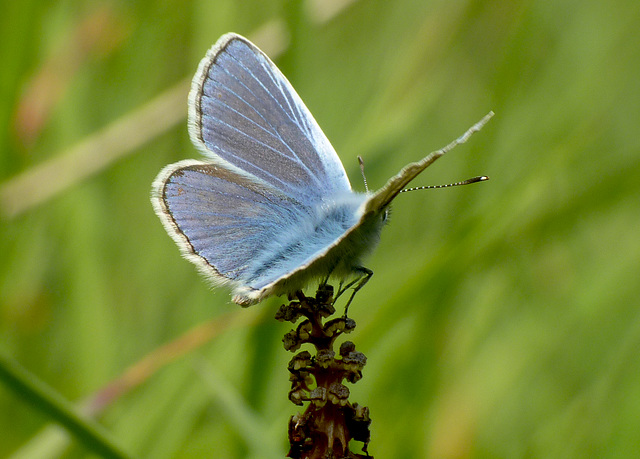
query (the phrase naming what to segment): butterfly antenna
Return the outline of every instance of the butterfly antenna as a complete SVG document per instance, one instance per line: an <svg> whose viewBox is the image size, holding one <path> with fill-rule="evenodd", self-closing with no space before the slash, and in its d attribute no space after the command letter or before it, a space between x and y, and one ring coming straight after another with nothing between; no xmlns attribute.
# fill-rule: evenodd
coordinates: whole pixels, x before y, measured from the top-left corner
<svg viewBox="0 0 640 459"><path fill-rule="evenodd" d="M405 192L420 190L429 189L446 188L450 187L466 185L478 182L489 180L489 176L479 176L475 177L462 181L448 184L440 185L435 185L414 187L401 190L400 193Z"/></svg>
<svg viewBox="0 0 640 459"><path fill-rule="evenodd" d="M364 164L363 160L361 156L357 156L358 160L360 166L361 172L365 187L365 189L367 193L369 192L368 185L364 170Z"/></svg>

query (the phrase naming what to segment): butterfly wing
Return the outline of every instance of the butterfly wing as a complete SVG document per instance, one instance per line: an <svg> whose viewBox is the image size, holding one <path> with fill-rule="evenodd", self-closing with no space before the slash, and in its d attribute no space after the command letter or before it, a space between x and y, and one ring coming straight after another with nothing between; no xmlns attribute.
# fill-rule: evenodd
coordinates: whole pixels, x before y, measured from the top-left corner
<svg viewBox="0 0 640 459"><path fill-rule="evenodd" d="M226 34L214 45L202 61L194 78L189 98L189 132L194 144L208 158L207 162L188 160L170 165L161 171L153 185L152 200L157 214L185 257L191 261L213 282L231 284L235 294L234 301L244 305L252 304L271 294L279 294L307 280L311 272L327 274L336 262L325 255L346 230L357 223L358 217L354 212L364 198L355 198L340 160L313 118L285 77L264 54L247 40L235 34ZM339 208L344 211L328 218L320 212L337 198L348 200Z"/></svg>
<svg viewBox="0 0 640 459"><path fill-rule="evenodd" d="M239 174L249 175L274 187L290 197L309 203L339 192L351 189L346 173L335 151L292 86L266 55L245 38L235 34L226 34L211 48L200 64L193 81L189 99L189 130L192 141L201 152L213 162Z"/></svg>
<svg viewBox="0 0 640 459"><path fill-rule="evenodd" d="M305 209L292 202L284 195L252 179L214 164L191 160L187 160L167 166L154 181L152 202L166 229L179 246L183 255L197 266L201 272L216 284L230 283L238 297L236 301L243 304L252 304L257 299L251 293L260 289L263 285L248 286L248 280L256 270L255 259L282 230L300 218Z"/></svg>

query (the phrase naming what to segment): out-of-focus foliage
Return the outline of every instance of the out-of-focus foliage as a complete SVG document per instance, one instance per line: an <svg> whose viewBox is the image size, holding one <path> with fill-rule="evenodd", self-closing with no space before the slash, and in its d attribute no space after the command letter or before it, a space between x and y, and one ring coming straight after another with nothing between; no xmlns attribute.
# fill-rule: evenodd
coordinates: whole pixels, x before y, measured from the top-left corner
<svg viewBox="0 0 640 459"><path fill-rule="evenodd" d="M275 60L303 98L340 155L356 189L363 189L355 156L364 156L370 188L380 186L402 166L449 142L491 109L497 114L484 130L426 171L414 185L446 183L486 173L490 182L455 189L418 192L399 196L379 247L366 263L376 273L349 309L358 326L350 338L369 359L362 380L352 387L352 400L370 407L373 420L370 453L379 458L450 457L640 457L640 134L640 4L637 0L587 1L356 1L328 19L321 19L330 2L301 2L140 0L132 2L3 2L0 11L0 192L20 175L58 157L193 74L199 60L222 33L233 31L250 36L266 24L274 24L288 36L288 48ZM256 314L232 304L225 289L211 290L179 253L153 213L148 197L152 179L166 163L197 156L186 135L186 119L178 123L20 214L0 216L0 347L69 400L79 401L95 393L149 353L203 322L230 312ZM281 301L276 298L259 305L258 325L232 327L196 349L154 371L145 382L108 405L98 419L128 451L145 458L282 457L286 449L286 422L296 409L288 400L287 360L280 338L290 328L271 319ZM53 452L41 432L48 419L0 385L0 453L2 457L36 442ZM69 170L68 166L35 183L33 189L54 187ZM63 457L84 457L88 452L71 440ZM96 145L94 161L109 155L110 145Z"/></svg>

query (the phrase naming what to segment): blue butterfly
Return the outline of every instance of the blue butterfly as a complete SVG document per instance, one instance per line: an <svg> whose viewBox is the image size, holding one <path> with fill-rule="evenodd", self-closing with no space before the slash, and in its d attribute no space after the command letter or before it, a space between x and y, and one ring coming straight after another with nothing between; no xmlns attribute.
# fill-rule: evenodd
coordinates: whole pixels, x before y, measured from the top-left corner
<svg viewBox="0 0 640 459"><path fill-rule="evenodd" d="M234 292L233 301L244 306L252 305L270 296L296 292L314 280L328 281L330 276L340 279L357 278L356 291L373 273L361 265L362 258L376 246L391 202L409 182L439 157L481 128L493 114L487 115L456 141L418 162L409 164L375 193L359 193L353 191L341 161L309 111L288 81L268 57L247 39L235 34L225 34L209 51L200 63L189 94L189 131L192 142L205 157L205 161L185 160L166 166L153 182L152 201L156 213L184 256L215 284L229 284Z"/></svg>

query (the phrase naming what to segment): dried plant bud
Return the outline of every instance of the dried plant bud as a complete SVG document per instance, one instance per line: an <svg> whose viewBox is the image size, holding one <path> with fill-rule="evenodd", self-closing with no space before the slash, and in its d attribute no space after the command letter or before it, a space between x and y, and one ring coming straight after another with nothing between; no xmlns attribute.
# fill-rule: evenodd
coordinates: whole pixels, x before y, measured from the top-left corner
<svg viewBox="0 0 640 459"><path fill-rule="evenodd" d="M293 352L297 351L301 347L301 343L298 338L298 336L295 330L292 330L286 334L282 340L284 345L285 350Z"/></svg>
<svg viewBox="0 0 640 459"><path fill-rule="evenodd" d="M319 350L316 356L316 361L319 366L326 369L332 364L336 353L332 350L328 350Z"/></svg>
<svg viewBox="0 0 640 459"><path fill-rule="evenodd" d="M308 397L311 402L319 408L325 405L327 401L327 389L323 387L317 387L310 392Z"/></svg>
<svg viewBox="0 0 640 459"><path fill-rule="evenodd" d="M350 392L348 388L344 385L340 383L335 382L330 385L328 393L328 400L335 404L345 405L348 399Z"/></svg>
<svg viewBox="0 0 640 459"><path fill-rule="evenodd" d="M337 318L327 322L323 329L324 333L329 337L333 337L340 333L344 330L345 322L344 318Z"/></svg>
<svg viewBox="0 0 640 459"><path fill-rule="evenodd" d="M310 352L306 351L302 351L294 356L289 363L288 368L290 372L294 372L300 370L300 369L309 367L311 364L311 356Z"/></svg>
<svg viewBox="0 0 640 459"><path fill-rule="evenodd" d="M280 321L288 321L294 323L301 317L300 306L300 302L293 302L287 305L282 305L276 313L275 318Z"/></svg>
<svg viewBox="0 0 640 459"><path fill-rule="evenodd" d="M303 400L306 398L306 394L301 390L293 390L289 392L288 397L290 401L296 405L301 406L303 405Z"/></svg>
<svg viewBox="0 0 640 459"><path fill-rule="evenodd" d="M353 371L361 370L366 364L367 358L362 352L353 351L343 356L343 362Z"/></svg>
<svg viewBox="0 0 640 459"><path fill-rule="evenodd" d="M333 305L333 297L334 289L332 285L324 284L318 288L316 295L316 299L320 304L324 304Z"/></svg>
<svg viewBox="0 0 640 459"><path fill-rule="evenodd" d="M341 344L339 352L341 356L343 356L347 355L351 352L355 351L355 344L350 341L346 341Z"/></svg>
<svg viewBox="0 0 640 459"><path fill-rule="evenodd" d="M303 342L307 342L310 338L313 327L310 321L308 319L300 323L296 331L297 336L299 341Z"/></svg>

